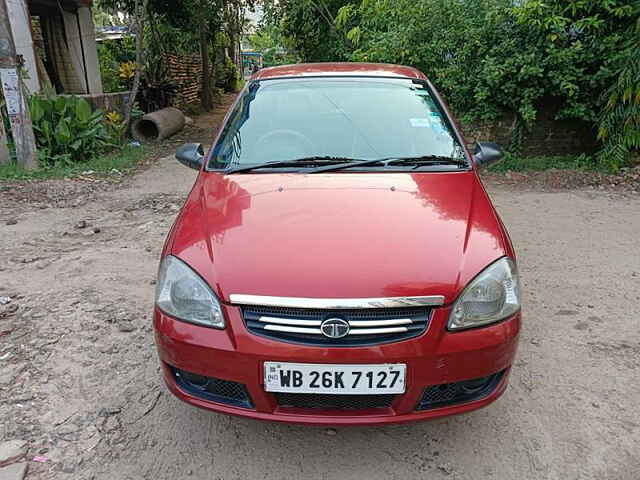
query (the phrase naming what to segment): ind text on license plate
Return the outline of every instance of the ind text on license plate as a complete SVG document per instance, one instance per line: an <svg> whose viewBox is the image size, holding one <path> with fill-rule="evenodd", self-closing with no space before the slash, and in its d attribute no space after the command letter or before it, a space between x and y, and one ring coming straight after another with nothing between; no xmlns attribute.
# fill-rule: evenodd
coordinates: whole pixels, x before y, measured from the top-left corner
<svg viewBox="0 0 640 480"><path fill-rule="evenodd" d="M341 364L305 364L274 362L264 362L264 376L265 390L272 392L342 394L384 394L405 393L406 364L347 365Z"/></svg>

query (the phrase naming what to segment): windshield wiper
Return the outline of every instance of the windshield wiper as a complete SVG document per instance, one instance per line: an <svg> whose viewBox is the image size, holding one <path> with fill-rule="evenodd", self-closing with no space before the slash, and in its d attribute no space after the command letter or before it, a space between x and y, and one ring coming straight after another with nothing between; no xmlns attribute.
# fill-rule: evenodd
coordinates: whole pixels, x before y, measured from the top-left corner
<svg viewBox="0 0 640 480"><path fill-rule="evenodd" d="M326 164L318 167L303 169L301 173L317 173L341 170L348 168L370 166L381 164L384 166L401 164L404 165L455 165L461 167L467 167L468 163L464 160L456 159L450 157L430 155L431 156L401 157L393 157L363 160L354 158L329 156L315 156L307 157L291 160L269 162L261 164L247 165L238 167L225 171L225 174L231 174L251 171L253 170L267 168L284 168L293 167L312 166L320 164Z"/></svg>
<svg viewBox="0 0 640 480"><path fill-rule="evenodd" d="M306 170L305 173L317 173L340 170L348 168L367 166L372 166L378 164L385 166L402 164L403 165L414 165L418 166L427 165L455 165L461 167L468 167L467 161L444 156L429 155L427 156L405 157L394 157L347 162L324 166Z"/></svg>
<svg viewBox="0 0 640 480"><path fill-rule="evenodd" d="M226 174L231 174L251 171L256 169L269 168L279 168L307 166L311 166L321 164L332 164L341 165L348 161L350 164L357 163L362 159L354 159L346 157L324 156L311 156L297 159L289 160L268 162L260 164L255 164L236 167L224 172Z"/></svg>
<svg viewBox="0 0 640 480"><path fill-rule="evenodd" d="M389 159L388 165L393 164L416 165L456 165L462 167L468 167L469 165L467 161L463 159L455 158L445 156L429 155L424 156L404 157L393 158Z"/></svg>

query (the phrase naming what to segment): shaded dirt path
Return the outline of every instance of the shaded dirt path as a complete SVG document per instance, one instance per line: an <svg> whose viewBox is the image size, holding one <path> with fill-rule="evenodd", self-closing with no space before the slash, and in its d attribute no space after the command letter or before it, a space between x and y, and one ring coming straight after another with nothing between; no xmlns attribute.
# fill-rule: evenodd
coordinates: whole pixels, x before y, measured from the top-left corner
<svg viewBox="0 0 640 480"><path fill-rule="evenodd" d="M640 470L640 381L640 311L640 199L599 192L567 191L554 193L518 190L491 182L487 185L517 247L524 284L526 323L509 391L494 406L468 415L414 425L367 428L340 429L332 436L324 429L264 423L213 414L184 405L167 393L161 382L150 323L154 279L163 239L196 175L168 156L118 186L83 187L55 201L46 190L40 202L4 203L0 208L0 296L10 296L11 302L0 307L0 440L23 439L29 442L28 460L39 454L49 460L45 463L30 462L27 478L112 479L282 479L286 478L381 479L636 479Z"/></svg>

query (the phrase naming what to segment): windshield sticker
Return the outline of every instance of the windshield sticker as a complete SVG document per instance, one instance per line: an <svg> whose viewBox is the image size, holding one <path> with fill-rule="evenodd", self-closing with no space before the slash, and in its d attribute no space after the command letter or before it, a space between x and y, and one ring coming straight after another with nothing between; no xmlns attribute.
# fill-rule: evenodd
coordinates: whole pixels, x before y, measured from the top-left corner
<svg viewBox="0 0 640 480"><path fill-rule="evenodd" d="M411 124L412 127L417 128L427 128L431 127L431 122L429 118L410 118L409 120Z"/></svg>
<svg viewBox="0 0 640 480"><path fill-rule="evenodd" d="M432 129L435 133L440 134L447 134L447 131L444 126L442 122L434 122L432 125Z"/></svg>
<svg viewBox="0 0 640 480"><path fill-rule="evenodd" d="M433 111L432 111L429 118L431 126L433 130L439 133L442 133L446 131L445 127L444 126L443 120L439 112Z"/></svg>

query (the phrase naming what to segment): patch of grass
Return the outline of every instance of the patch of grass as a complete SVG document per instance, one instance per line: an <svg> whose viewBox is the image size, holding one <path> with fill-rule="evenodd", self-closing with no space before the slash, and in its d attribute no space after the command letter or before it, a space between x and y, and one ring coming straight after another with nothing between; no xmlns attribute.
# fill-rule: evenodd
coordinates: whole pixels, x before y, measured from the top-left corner
<svg viewBox="0 0 640 480"><path fill-rule="evenodd" d="M489 171L494 172L519 171L540 171L552 169L564 169L594 171L603 171L607 169L597 163L595 157L583 154L575 156L550 156L528 157L522 157L507 153L503 160L489 167Z"/></svg>
<svg viewBox="0 0 640 480"><path fill-rule="evenodd" d="M108 153L94 158L86 162L72 165L56 165L35 170L25 170L12 161L6 165L0 165L0 181L5 180L49 179L74 177L86 171L92 171L98 175L106 175L115 170L123 173L135 167L144 156L144 147L126 146L120 150Z"/></svg>

